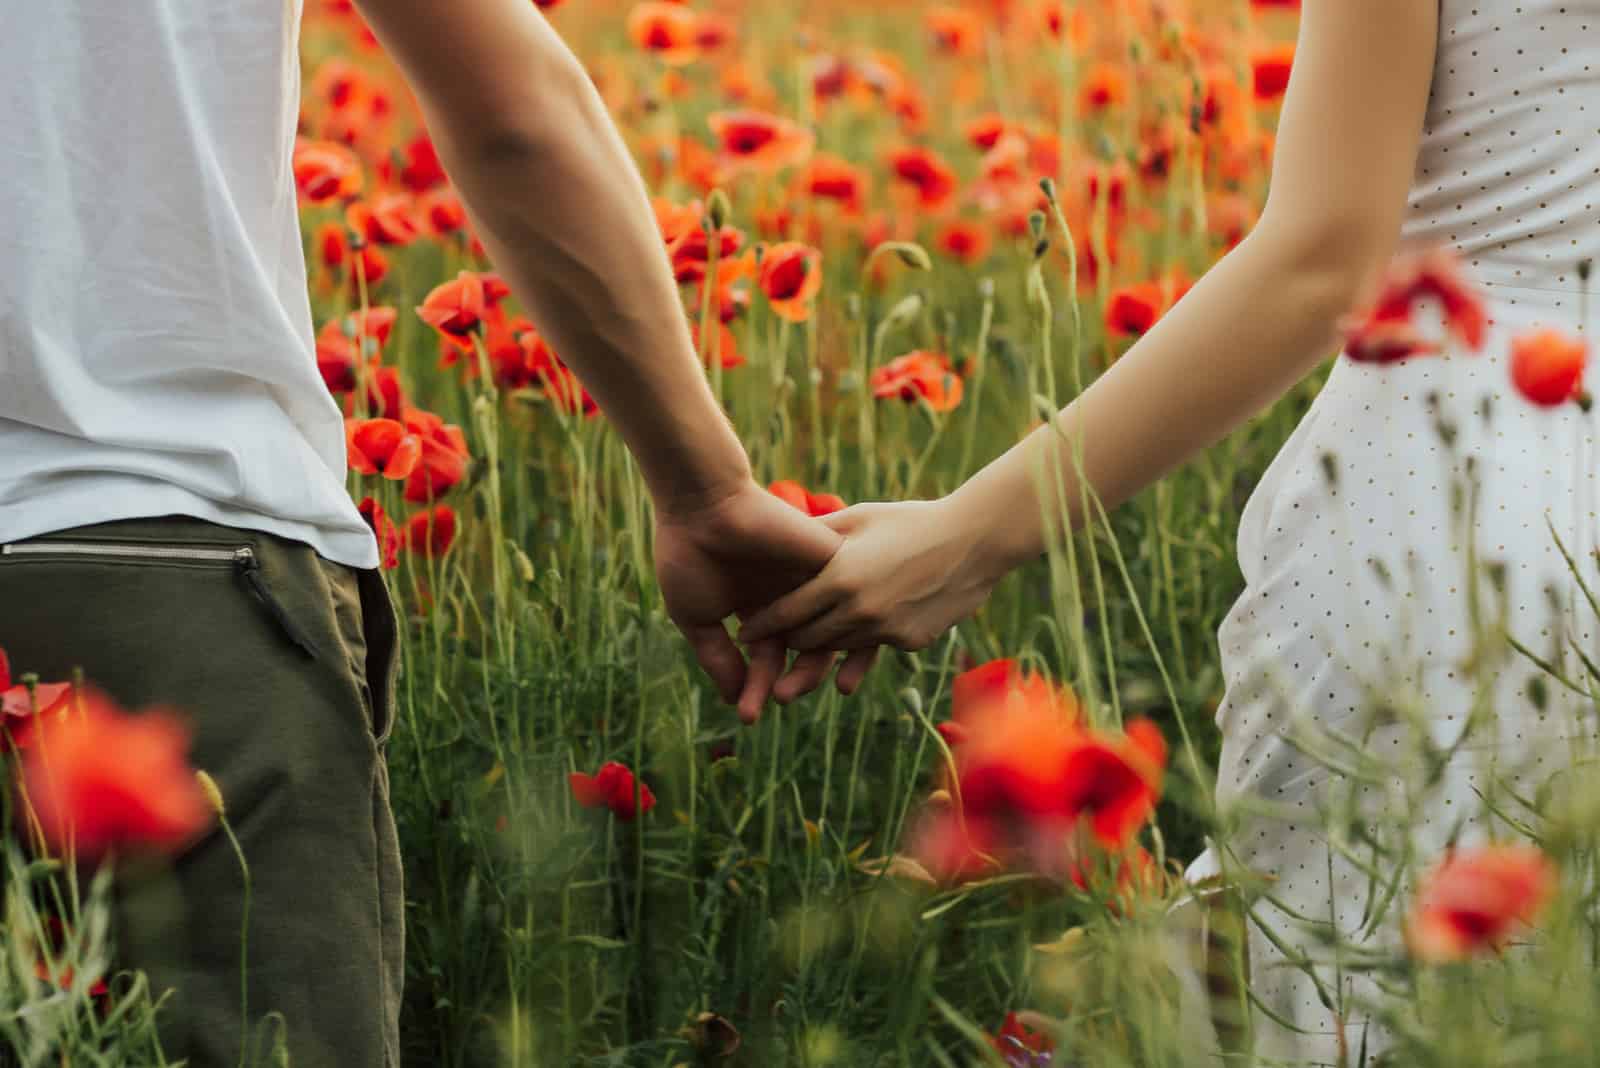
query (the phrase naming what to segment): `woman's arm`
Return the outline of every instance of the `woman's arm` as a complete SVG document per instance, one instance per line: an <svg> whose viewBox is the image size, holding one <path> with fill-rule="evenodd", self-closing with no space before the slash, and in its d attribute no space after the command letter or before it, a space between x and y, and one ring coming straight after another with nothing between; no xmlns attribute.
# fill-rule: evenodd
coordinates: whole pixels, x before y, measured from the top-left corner
<svg viewBox="0 0 1600 1068"><path fill-rule="evenodd" d="M1432 74L1437 28L1437 0L1305 0L1293 74L1282 113L1268 202L1259 225L1138 342L1048 425L1043 426L942 501L904 506L868 506L830 517L847 542L817 579L749 620L742 633L751 640L785 632L795 648L855 648L878 642L918 648L974 610L1005 572L1044 551L1046 510L1036 488L1047 465L1059 465L1066 494L1058 503L1077 525L1082 498L1070 442L1081 440L1082 474L1107 508L1113 508L1217 441L1280 397L1334 349L1339 320L1394 249L1413 174Z"/></svg>

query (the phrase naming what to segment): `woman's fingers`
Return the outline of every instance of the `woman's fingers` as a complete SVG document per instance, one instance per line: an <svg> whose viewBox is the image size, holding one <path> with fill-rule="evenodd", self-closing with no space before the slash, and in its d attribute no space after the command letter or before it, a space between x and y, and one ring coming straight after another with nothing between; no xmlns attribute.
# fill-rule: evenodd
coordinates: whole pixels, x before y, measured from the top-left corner
<svg viewBox="0 0 1600 1068"><path fill-rule="evenodd" d="M739 633L740 641L748 645L792 631L831 609L843 599L844 593L821 576L783 596L742 622Z"/></svg>
<svg viewBox="0 0 1600 1068"><path fill-rule="evenodd" d="M850 652L837 672L835 684L840 693L849 696L856 692L875 663L881 647L875 646L869 648L857 649Z"/></svg>
<svg viewBox="0 0 1600 1068"><path fill-rule="evenodd" d="M787 704L817 689L826 677L836 658L836 654L829 650L803 653L799 654L784 675L774 686L773 697L781 704Z"/></svg>
<svg viewBox="0 0 1600 1068"><path fill-rule="evenodd" d="M853 649L876 646L883 643L883 639L872 626L841 604L796 630L789 632L784 639L790 647L798 650Z"/></svg>

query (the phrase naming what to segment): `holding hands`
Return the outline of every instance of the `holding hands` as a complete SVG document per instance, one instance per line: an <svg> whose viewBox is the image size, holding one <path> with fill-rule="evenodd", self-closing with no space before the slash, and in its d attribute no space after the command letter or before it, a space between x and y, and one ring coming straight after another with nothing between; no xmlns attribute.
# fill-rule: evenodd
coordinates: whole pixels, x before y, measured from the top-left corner
<svg viewBox="0 0 1600 1068"><path fill-rule="evenodd" d="M739 635L748 644L780 639L804 655L818 650L862 650L888 644L906 650L924 649L946 630L970 616L983 602L1006 570L985 547L983 526L962 516L955 497L940 500L860 505L822 517L821 521L845 540L817 576L747 618ZM788 696L787 689L779 689L780 700Z"/></svg>

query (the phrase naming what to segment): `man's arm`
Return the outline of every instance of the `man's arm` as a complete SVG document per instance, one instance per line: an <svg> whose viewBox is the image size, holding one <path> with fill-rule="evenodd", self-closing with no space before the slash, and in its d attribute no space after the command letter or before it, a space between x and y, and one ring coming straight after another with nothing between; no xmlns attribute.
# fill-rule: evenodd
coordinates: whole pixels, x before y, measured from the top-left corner
<svg viewBox="0 0 1600 1068"><path fill-rule="evenodd" d="M747 456L706 383L642 179L583 67L529 0L358 0L365 17L416 93L438 151L494 263L564 361L573 368L632 450L656 504L656 565L668 611L723 694L748 721L756 717L784 666L781 641L752 647L750 669L721 624L728 615L756 608L816 573L840 546L839 536L790 508L753 482ZM831 653L798 658L784 682L785 701L816 687L832 662ZM871 660L859 656L839 672L838 686L847 693L857 685Z"/></svg>
<svg viewBox="0 0 1600 1068"><path fill-rule="evenodd" d="M659 506L671 511L692 511L731 496L751 482L747 457L705 382L642 180L583 67L528 0L451 0L447 3L419 3L414 0L360 0L368 21L415 91L441 159L462 196L491 259L564 361L573 368L632 450Z"/></svg>

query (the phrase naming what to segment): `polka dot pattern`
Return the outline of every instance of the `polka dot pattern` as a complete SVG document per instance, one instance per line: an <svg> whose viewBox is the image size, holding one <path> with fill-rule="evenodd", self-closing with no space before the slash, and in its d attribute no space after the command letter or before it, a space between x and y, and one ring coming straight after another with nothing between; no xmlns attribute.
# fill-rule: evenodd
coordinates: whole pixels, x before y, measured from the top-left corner
<svg viewBox="0 0 1600 1068"><path fill-rule="evenodd" d="M1514 653L1475 680L1468 665L1470 595L1524 644L1582 677L1568 639L1596 658L1600 623L1586 605L1552 537L1553 528L1591 579L1600 533L1596 411L1535 409L1511 390L1508 362L1509 339L1540 324L1583 331L1578 262L1600 252L1600 2L1443 0L1435 78L1404 236L1456 248L1489 294L1492 324L1486 349L1378 368L1343 360L1254 490L1241 519L1237 549L1247 585L1218 630L1226 687L1217 716L1223 739L1218 778L1218 803L1240 820L1228 848L1247 867L1276 877L1272 895L1295 912L1335 925L1344 937L1373 946L1397 939L1394 923L1365 932L1370 876L1329 848L1321 814L1334 798L1348 798L1356 819L1409 836L1420 856L1436 856L1455 833L1465 842L1479 835L1486 760L1537 770L1558 762L1560 741L1581 730L1581 704L1552 684L1543 710L1527 696L1535 667ZM1401 724L1373 725L1373 711L1386 701L1415 702L1440 747L1459 739L1478 685L1486 686L1497 715L1448 768L1445 787L1420 814L1396 803L1393 791L1343 780L1288 740L1301 725L1347 734L1371 754L1411 753ZM1258 930L1250 944L1254 988L1272 1012L1311 1034L1298 1036L1257 1013L1258 1052L1310 1064L1338 1064L1337 1019L1312 983ZM1265 903L1257 913L1287 945L1327 958L1307 928ZM1318 973L1335 997L1375 996L1370 985L1329 965ZM1367 1020L1354 1010L1345 1019L1350 1050L1358 1049ZM1192 880L1217 870L1210 853L1190 867ZM1369 1051L1382 1049L1383 1035L1367 1034Z"/></svg>

